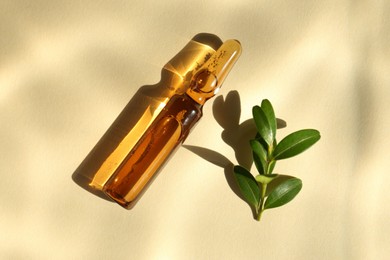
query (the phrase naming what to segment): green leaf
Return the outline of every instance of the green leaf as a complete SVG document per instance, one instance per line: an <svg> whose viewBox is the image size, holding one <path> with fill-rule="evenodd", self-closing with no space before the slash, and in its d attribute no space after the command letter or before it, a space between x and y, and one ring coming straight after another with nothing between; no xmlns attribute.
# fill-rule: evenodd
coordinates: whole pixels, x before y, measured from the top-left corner
<svg viewBox="0 0 390 260"><path fill-rule="evenodd" d="M257 175L255 178L256 181L262 184L268 184L272 181L277 177L278 177L278 174L272 174L268 175Z"/></svg>
<svg viewBox="0 0 390 260"><path fill-rule="evenodd" d="M260 174L266 174L267 162L267 153L262 144L257 140L250 140L250 144L253 152L253 157L256 167Z"/></svg>
<svg viewBox="0 0 390 260"><path fill-rule="evenodd" d="M245 199L251 206L256 207L258 206L260 199L260 189L255 179L251 173L247 170L241 166L237 165L238 166L234 166L234 173L239 187L242 194Z"/></svg>
<svg viewBox="0 0 390 260"><path fill-rule="evenodd" d="M257 130L260 135L268 145L269 146L271 146L274 140L271 128L268 121L267 117L262 108L258 106L254 106L252 110L253 118L254 119Z"/></svg>
<svg viewBox="0 0 390 260"><path fill-rule="evenodd" d="M261 107L266 116L271 130L273 139L276 137L277 122L276 119L275 115L274 110L270 101L266 99L264 99L261 104Z"/></svg>
<svg viewBox="0 0 390 260"><path fill-rule="evenodd" d="M253 151L253 160L257 170L258 170L259 174L264 175L266 171L262 161L259 156L255 153Z"/></svg>
<svg viewBox="0 0 390 260"><path fill-rule="evenodd" d="M319 131L312 129L306 129L297 131L287 136L282 140L277 145L273 153L273 158L277 160L289 158L299 154L307 149L315 143L320 139L320 135Z"/></svg>
<svg viewBox="0 0 390 260"><path fill-rule="evenodd" d="M302 188L302 182L300 179L296 178L291 178L279 184L270 194L267 198L264 205L264 209L268 209L278 207L284 205L292 200L299 192Z"/></svg>

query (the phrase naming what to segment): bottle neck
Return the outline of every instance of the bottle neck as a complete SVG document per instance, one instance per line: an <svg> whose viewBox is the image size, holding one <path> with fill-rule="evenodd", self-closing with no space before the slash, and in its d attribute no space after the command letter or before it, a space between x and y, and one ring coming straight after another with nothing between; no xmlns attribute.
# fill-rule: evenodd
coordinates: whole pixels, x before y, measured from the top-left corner
<svg viewBox="0 0 390 260"><path fill-rule="evenodd" d="M186 46L165 65L163 69L168 71L176 75L184 81L186 79L191 79L192 73L201 67L215 52L213 48L205 44L200 43L192 39Z"/></svg>
<svg viewBox="0 0 390 260"><path fill-rule="evenodd" d="M219 90L217 77L214 74L207 70L202 70L196 75L195 80L192 81L190 86L188 90L186 92L189 97L197 103L203 106L205 102L216 94Z"/></svg>

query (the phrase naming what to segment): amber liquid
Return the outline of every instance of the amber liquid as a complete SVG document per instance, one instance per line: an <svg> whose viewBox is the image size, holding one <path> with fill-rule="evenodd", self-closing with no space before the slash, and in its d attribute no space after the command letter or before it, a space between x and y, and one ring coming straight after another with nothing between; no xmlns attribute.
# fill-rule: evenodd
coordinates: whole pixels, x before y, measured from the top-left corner
<svg viewBox="0 0 390 260"><path fill-rule="evenodd" d="M137 141L147 129L148 127L161 111L163 107L167 102L169 98L162 98L161 92L155 91L159 96L150 96L148 92L149 86L141 88L123 110L112 125L80 165L73 175L74 180L82 187L99 196L108 199L101 191L104 184L118 167L125 158L129 151L133 148Z"/></svg>
<svg viewBox="0 0 390 260"><path fill-rule="evenodd" d="M195 102L188 95L185 94L181 95L175 95L168 103L142 137L122 164L106 184L103 189L106 194L122 206L129 209L134 205L147 186L156 175L159 170L167 160L170 155L188 135L191 129L202 116L202 106Z"/></svg>

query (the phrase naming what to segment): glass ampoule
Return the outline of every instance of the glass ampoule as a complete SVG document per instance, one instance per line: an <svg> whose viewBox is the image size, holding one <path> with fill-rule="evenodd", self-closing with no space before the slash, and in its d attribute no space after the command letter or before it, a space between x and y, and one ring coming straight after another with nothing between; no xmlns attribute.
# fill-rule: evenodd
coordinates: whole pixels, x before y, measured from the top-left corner
<svg viewBox="0 0 390 260"><path fill-rule="evenodd" d="M82 187L100 197L108 199L106 195L102 192L104 185L119 168L129 156L135 145L165 106L174 95L185 93L189 86L192 76L215 52L223 42L215 35L201 33L197 35L174 57L164 66L161 72L161 78L160 82L154 85L149 85L141 87L135 94L103 136L79 166L72 176L74 181Z"/></svg>
<svg viewBox="0 0 390 260"><path fill-rule="evenodd" d="M123 163L105 185L103 189L106 194L122 206L126 208L132 208L146 188L157 174L159 170L169 157L188 135L190 131L202 116L202 108L205 102L216 94L220 88L224 80L238 58L241 52L241 47L238 41L234 40L229 40L224 43L196 73L191 80L189 89L185 93L174 95L141 138Z"/></svg>

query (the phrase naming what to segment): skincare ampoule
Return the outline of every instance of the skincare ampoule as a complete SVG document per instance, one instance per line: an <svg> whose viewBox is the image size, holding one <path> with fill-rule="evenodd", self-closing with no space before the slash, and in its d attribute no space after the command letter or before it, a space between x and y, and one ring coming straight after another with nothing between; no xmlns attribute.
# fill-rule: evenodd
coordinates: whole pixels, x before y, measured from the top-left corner
<svg viewBox="0 0 390 260"><path fill-rule="evenodd" d="M80 165L72 176L74 181L82 187L103 198L110 199L101 191L107 182L127 161L136 144L173 96L182 94L186 92L194 73L212 56L223 42L215 35L201 33L197 35L174 57L164 66L161 72L161 80L158 84L144 86L139 89L107 131Z"/></svg>
<svg viewBox="0 0 390 260"><path fill-rule="evenodd" d="M202 108L205 102L216 94L220 88L224 80L238 58L241 52L241 46L239 42L235 40L228 40L220 46L218 50L200 67L190 81L189 89L184 94L177 94L173 96L144 134L137 143L127 157L104 186L104 192L123 207L128 208L132 207L150 182L156 175L159 169L178 146L188 135L190 131L202 115Z"/></svg>

